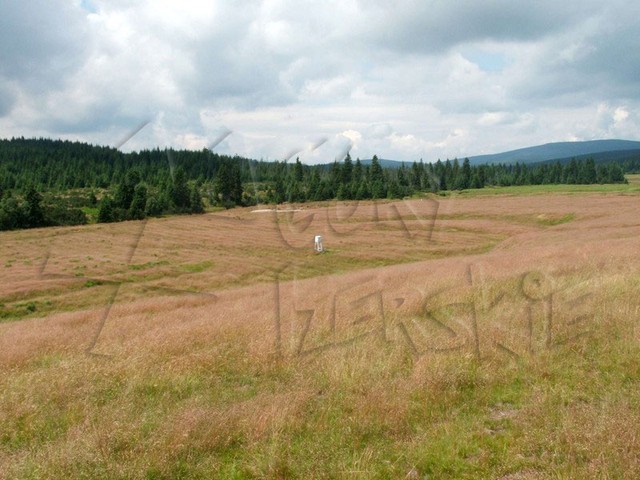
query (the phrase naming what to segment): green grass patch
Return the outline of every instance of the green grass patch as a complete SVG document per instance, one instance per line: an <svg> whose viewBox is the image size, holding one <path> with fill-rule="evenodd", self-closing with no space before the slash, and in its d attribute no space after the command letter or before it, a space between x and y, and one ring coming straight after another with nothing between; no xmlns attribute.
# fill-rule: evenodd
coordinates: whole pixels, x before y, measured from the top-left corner
<svg viewBox="0 0 640 480"><path fill-rule="evenodd" d="M184 264L180 267L183 272L188 273L199 273L209 269L215 264L211 261L204 261L198 263Z"/></svg>
<svg viewBox="0 0 640 480"><path fill-rule="evenodd" d="M18 302L11 304L0 304L0 321L9 321L18 320L35 316L36 315L43 315L52 312L54 309L54 304L49 300L32 300L28 301Z"/></svg>
<svg viewBox="0 0 640 480"><path fill-rule="evenodd" d="M98 216L99 212L99 208L97 207L93 207L85 206L80 208L81 211L85 214L87 218L87 222L90 224L94 224L97 223Z"/></svg>

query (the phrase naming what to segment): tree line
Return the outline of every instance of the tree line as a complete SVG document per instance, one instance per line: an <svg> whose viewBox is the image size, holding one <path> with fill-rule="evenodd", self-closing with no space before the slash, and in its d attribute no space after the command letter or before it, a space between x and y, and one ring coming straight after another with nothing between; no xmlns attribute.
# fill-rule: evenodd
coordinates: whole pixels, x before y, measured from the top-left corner
<svg viewBox="0 0 640 480"><path fill-rule="evenodd" d="M76 205L70 199L66 201L60 201L48 196L46 200L33 186L28 186L22 195L15 194L11 191L0 190L0 230L7 230L53 226L77 225L87 223L86 214Z"/></svg>
<svg viewBox="0 0 640 480"><path fill-rule="evenodd" d="M517 185L625 183L624 172L640 170L640 159L627 159L623 162L597 162L591 158L560 163L471 165L468 159L402 164L397 168L384 168L376 156L370 161L353 160L350 155L329 165L305 165L298 159L292 162L270 162L220 155L207 151L145 150L138 152L124 153L112 148L59 140L14 138L0 141L0 230L87 223L86 211L95 211L97 221L108 222L139 219L167 214L202 213L207 205L229 208L240 205L331 200L358 200L407 197L417 193Z"/></svg>
<svg viewBox="0 0 640 480"><path fill-rule="evenodd" d="M402 198L421 192L437 193L443 191L473 189L498 186L560 184L597 184L626 182L623 169L618 163L597 164L593 158L580 161L574 159L564 165L560 163L527 165L519 163L471 166L469 159L438 161L434 163L415 162L408 166L403 164L398 168L383 168L376 156L366 165L358 159L354 162L348 154L343 162L335 162L329 167L314 167L303 165L298 159L292 164L282 162L273 166L278 170L275 180L267 187L263 200L270 203L315 201L335 199L342 200L389 199Z"/></svg>

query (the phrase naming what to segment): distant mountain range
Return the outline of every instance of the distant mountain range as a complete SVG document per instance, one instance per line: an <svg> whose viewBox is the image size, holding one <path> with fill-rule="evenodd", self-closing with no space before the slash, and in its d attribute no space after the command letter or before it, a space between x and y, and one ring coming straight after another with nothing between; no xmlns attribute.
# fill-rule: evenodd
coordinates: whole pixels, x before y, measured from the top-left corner
<svg viewBox="0 0 640 480"><path fill-rule="evenodd" d="M564 164L573 158L582 159L593 157L597 162L604 161L622 161L640 156L640 141L618 140L617 139L605 140L549 143L543 145L528 147L495 154L472 156L468 157L472 165L487 164L512 164L517 162L528 164L559 161ZM404 163L406 167L411 165L413 161L403 162L394 160L380 159L380 164L386 168L398 168ZM363 165L371 165L371 159L362 160Z"/></svg>
<svg viewBox="0 0 640 480"><path fill-rule="evenodd" d="M599 140L591 141L551 143L509 151L501 153L469 157L471 164L488 164L503 163L507 164L516 162L529 164L555 160L562 160L577 157L593 156L597 160L598 156L604 154L616 160L616 153L635 151L640 152L640 142L625 140L613 140Z"/></svg>

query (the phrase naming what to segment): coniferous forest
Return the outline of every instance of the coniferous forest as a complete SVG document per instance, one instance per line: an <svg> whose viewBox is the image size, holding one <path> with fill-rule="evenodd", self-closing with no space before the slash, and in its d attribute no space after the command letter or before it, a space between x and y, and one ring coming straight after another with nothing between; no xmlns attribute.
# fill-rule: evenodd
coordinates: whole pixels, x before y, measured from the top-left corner
<svg viewBox="0 0 640 480"><path fill-rule="evenodd" d="M169 214L202 213L207 205L227 208L258 204L331 200L358 200L407 197L420 192L437 192L497 186L555 184L597 184L626 182L624 172L640 171L640 159L600 162L590 159L560 163L471 165L468 159L400 164L399 168L383 168L377 157L365 162L346 156L341 162L311 166L295 161L270 162L220 155L207 150L197 151L156 149L125 153L113 148L60 140L15 138L0 141L0 230L62 225L78 225L89 221L112 222Z"/></svg>

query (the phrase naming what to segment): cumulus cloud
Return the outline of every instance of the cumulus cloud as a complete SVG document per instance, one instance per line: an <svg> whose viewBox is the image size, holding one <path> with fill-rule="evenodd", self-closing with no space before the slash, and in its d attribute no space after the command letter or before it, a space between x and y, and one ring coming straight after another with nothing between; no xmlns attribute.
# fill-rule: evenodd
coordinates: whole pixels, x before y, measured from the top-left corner
<svg viewBox="0 0 640 480"><path fill-rule="evenodd" d="M438 0L425 2L421 0L404 0L391 9L388 2L380 1L368 2L358 23L363 35L378 42L386 48L402 52L409 51L428 53L438 53L461 44L491 39L509 42L535 40L563 30L597 10L601 3L591 0L578 3L550 0L522 3L517 3L510 0L494 0L483 2L468 0L449 2Z"/></svg>
<svg viewBox="0 0 640 480"><path fill-rule="evenodd" d="M526 4L505 0L448 2L404 0L393 6L381 0L363 2L358 0L305 3L283 0L216 1L124 0L35 0L29 4L8 0L0 4L0 136L39 135L77 139L114 146L143 122L151 122L124 145L125 150L149 147L212 148L219 152L268 159L300 158L307 163L330 162L345 155L413 160L461 157L559 140L614 137L638 138L640 43L637 31L640 6L619 0L610 2L545 0Z"/></svg>
<svg viewBox="0 0 640 480"><path fill-rule="evenodd" d="M68 75L81 65L90 47L90 34L87 30L81 9L63 0L34 0L28 3L15 0L5 0L0 7L0 75L7 79L16 81L33 90L61 86Z"/></svg>

